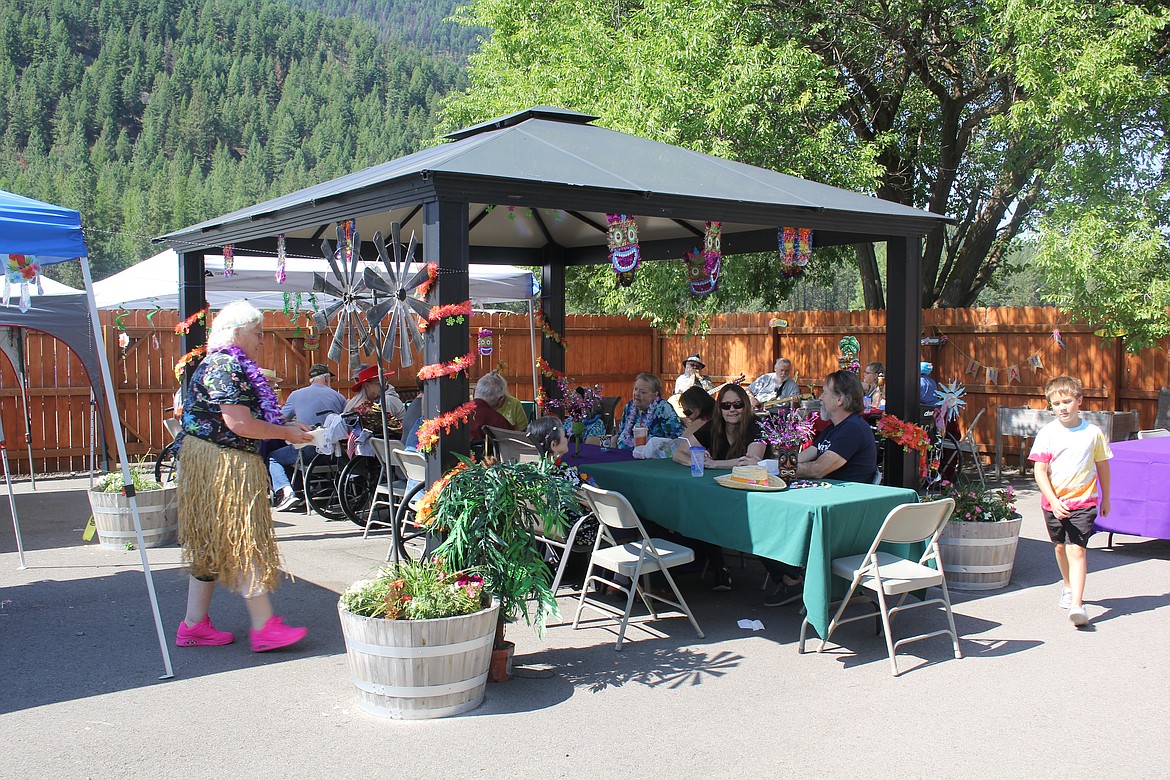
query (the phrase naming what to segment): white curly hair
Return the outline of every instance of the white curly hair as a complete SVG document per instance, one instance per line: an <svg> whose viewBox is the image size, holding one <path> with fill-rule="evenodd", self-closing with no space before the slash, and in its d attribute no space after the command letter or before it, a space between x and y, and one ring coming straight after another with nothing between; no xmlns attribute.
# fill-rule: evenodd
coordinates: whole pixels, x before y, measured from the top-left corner
<svg viewBox="0 0 1170 780"><path fill-rule="evenodd" d="M246 300L239 300L226 305L214 318L207 339L207 345L209 349L227 346L234 344L237 332L242 329L263 323L263 314Z"/></svg>

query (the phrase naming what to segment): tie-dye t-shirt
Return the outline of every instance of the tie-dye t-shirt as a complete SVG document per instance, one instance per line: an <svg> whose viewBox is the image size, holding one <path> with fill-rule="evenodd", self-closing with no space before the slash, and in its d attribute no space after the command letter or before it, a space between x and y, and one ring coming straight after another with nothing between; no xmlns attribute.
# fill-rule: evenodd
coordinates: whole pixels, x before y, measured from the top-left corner
<svg viewBox="0 0 1170 780"><path fill-rule="evenodd" d="M1049 476L1055 494L1071 509L1096 506L1098 502L1096 475L1096 462L1111 459L1113 454L1103 433L1099 427L1082 419L1075 427L1069 428L1063 425L1057 420L1050 422L1039 431L1029 457L1030 461L1047 463ZM1041 501L1042 510L1051 510L1049 503L1042 494Z"/></svg>

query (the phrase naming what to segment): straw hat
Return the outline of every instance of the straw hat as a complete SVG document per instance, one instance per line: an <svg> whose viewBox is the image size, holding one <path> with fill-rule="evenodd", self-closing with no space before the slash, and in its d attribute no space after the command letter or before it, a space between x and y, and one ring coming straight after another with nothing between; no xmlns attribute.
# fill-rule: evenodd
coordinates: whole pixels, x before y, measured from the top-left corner
<svg viewBox="0 0 1170 780"><path fill-rule="evenodd" d="M704 369L706 365L702 362L698 353L694 353L685 359L682 363L684 369L687 363L693 363L697 365L699 369Z"/></svg>

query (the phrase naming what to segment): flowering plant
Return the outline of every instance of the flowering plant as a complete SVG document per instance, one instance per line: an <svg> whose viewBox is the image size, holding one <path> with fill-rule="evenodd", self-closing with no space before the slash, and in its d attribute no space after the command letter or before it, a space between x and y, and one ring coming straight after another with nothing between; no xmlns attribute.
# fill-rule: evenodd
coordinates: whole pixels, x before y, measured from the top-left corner
<svg viewBox="0 0 1170 780"><path fill-rule="evenodd" d="M544 405L546 412L560 416L564 420L576 422L581 422L594 415L597 407L601 401L602 397L599 386L587 387L581 387L575 391L570 388L568 380L563 376L557 378L557 383L560 390L560 398L549 398Z"/></svg>
<svg viewBox="0 0 1170 780"><path fill-rule="evenodd" d="M802 447L805 442L809 441L813 438L816 415L811 416L807 419L802 419L793 409L770 416L759 423L764 439L770 444L781 449L794 449Z"/></svg>
<svg viewBox="0 0 1170 780"><path fill-rule="evenodd" d="M395 566L379 569L375 577L355 582L341 595L340 604L346 610L359 616L396 620L423 620L471 614L485 608L488 600L484 590L484 579L478 574L449 570L441 558L434 558L424 561L405 561Z"/></svg>
<svg viewBox="0 0 1170 780"><path fill-rule="evenodd" d="M913 450L919 452L919 462L921 475L924 479L928 473L927 454L930 448L930 440L927 431L921 426L912 423L908 423L891 414L883 414L876 425L878 435L884 438L889 439L907 451Z"/></svg>
<svg viewBox="0 0 1170 780"><path fill-rule="evenodd" d="M1001 489L992 489L979 485L959 485L945 480L940 483L941 488L938 496L926 500L936 500L946 498L953 498L956 504L952 520L983 522L1002 522L1013 518L1016 513L1016 498L1014 490L1010 485Z"/></svg>

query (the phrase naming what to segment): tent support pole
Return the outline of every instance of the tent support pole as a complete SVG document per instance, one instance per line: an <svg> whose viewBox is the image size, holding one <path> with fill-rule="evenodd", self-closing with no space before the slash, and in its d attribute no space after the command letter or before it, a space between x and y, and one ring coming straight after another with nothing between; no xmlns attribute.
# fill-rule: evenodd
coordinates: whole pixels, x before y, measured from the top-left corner
<svg viewBox="0 0 1170 780"><path fill-rule="evenodd" d="M0 455L2 459L4 472L7 485L10 507L14 528L19 560L18 570L23 570L27 568L24 553L23 546L9 464L2 420L0 420Z"/></svg>
<svg viewBox="0 0 1170 780"><path fill-rule="evenodd" d="M539 397L539 384L538 373L536 365L537 351L535 332L534 311L533 298L530 296L527 301L529 326L530 344L530 365L532 373L532 381L533 395L534 403ZM534 416L539 416L541 410L537 409Z"/></svg>
<svg viewBox="0 0 1170 780"><path fill-rule="evenodd" d="M79 257L90 310L91 322L96 343L99 347L98 354L106 398L125 485L133 485L125 439L121 426L113 384L93 292L93 284L88 257ZM146 551L136 497L130 495L129 500L136 537L160 648L164 660L165 674L159 679L170 679L174 676L150 566Z"/></svg>
<svg viewBox="0 0 1170 780"><path fill-rule="evenodd" d="M89 407L90 415L90 442L89 465L89 489L93 490L96 459L96 437L97 433L96 416L96 399L91 388L91 394Z"/></svg>
<svg viewBox="0 0 1170 780"><path fill-rule="evenodd" d="M20 384L24 410L25 432L25 441L28 453L30 482L32 490L36 491L35 468L33 457L33 450L31 444L31 417L29 411L29 403L27 383L27 335L21 330L21 345L22 361L25 365L25 370L17 377Z"/></svg>

